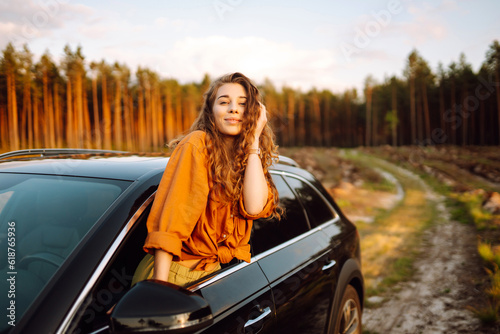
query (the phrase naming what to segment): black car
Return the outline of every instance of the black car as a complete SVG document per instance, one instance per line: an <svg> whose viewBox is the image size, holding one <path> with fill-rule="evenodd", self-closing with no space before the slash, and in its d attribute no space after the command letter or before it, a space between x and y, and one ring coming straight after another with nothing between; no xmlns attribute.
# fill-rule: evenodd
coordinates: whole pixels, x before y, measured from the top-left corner
<svg viewBox="0 0 500 334"><path fill-rule="evenodd" d="M185 288L154 280L142 281L130 287L134 271L145 254L142 249L147 232L145 223L168 158L92 150L49 150L13 151L0 156L0 232L1 306L5 313L0 324L1 333L233 333L361 333L364 286L361 270L359 235L354 225L347 220L319 181L289 158L283 157L270 170L287 215L280 221L262 219L254 222L251 240L252 258L251 263L235 261L223 266L221 270Z"/></svg>

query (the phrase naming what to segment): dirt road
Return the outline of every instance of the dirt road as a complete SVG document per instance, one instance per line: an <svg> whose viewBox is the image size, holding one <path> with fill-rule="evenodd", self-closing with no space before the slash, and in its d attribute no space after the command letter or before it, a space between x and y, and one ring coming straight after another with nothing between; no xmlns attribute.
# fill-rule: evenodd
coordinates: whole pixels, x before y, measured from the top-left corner
<svg viewBox="0 0 500 334"><path fill-rule="evenodd" d="M479 291L474 289L475 279L480 273L481 268L477 268L478 259L473 259L477 252L475 234L473 227L449 220L431 228L426 232L422 248L422 257L416 261L415 266L417 272L412 281L400 283L383 296L371 297L371 301L375 302L381 299L388 300L372 308L366 308L363 317L364 324L363 328L371 332L382 333L478 333L499 333L495 330L482 328L481 323L466 307L472 301L477 299Z"/></svg>
<svg viewBox="0 0 500 334"><path fill-rule="evenodd" d="M365 332L374 333L393 333L397 334L410 333L481 333L488 334L499 333L500 328L484 328L478 320L467 307L479 299L480 291L475 286L477 278L484 274L481 267L476 264L480 263L477 253L477 243L475 230L473 226L462 224L451 220L441 197L433 193L429 188L425 186L428 197L434 201L441 220L424 233L420 251L420 256L414 264L416 272L411 281L400 283L382 295L370 297L368 301L372 306L365 309L363 317L363 327Z"/></svg>
<svg viewBox="0 0 500 334"><path fill-rule="evenodd" d="M379 159L361 150L339 150L333 149L305 149L286 152L312 172L325 184L345 214L358 225L361 235L363 268L366 284L371 289L363 317L363 332L367 334L454 333L461 334L470 333L487 334L500 333L500 326L484 327L469 307L481 308L485 302L484 292L488 285L482 262L477 251L477 231L473 225L467 225L452 220L442 196L438 196L419 176L386 160ZM418 256L409 270L414 274L408 280L380 289L390 263L394 263L403 256L402 249L413 253L415 243ZM447 185L451 181L456 185L477 183L477 175L463 168L455 168L456 154L451 154L452 162L447 170L455 172L450 174L440 173L436 178ZM388 192L378 188L363 187L363 181L370 180L379 184L366 170L375 170L387 180L394 184L396 191ZM395 161L408 161L403 155L391 151ZM436 158L443 159L451 155L438 151ZM481 184L489 184L481 178Z"/></svg>

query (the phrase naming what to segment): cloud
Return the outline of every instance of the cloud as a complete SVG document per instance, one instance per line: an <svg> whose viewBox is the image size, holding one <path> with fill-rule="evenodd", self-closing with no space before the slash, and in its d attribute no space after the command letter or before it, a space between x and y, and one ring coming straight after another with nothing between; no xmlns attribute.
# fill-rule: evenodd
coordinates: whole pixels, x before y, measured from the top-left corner
<svg viewBox="0 0 500 334"><path fill-rule="evenodd" d="M205 72L214 77L230 72L239 71L244 73L258 82L262 82L266 78L270 78L272 82L279 85L286 84L293 87L307 89L316 84L322 87L331 84L331 76L335 68L335 54L330 50L324 49L308 50L300 49L289 43L280 43L257 37L230 38L223 36L212 36L204 38L186 38L174 44L173 48L165 52L165 54L152 61L158 64L156 70L164 77L182 78L186 80L198 81Z"/></svg>
<svg viewBox="0 0 500 334"><path fill-rule="evenodd" d="M445 13L451 11L456 11L457 7L456 3L452 1L444 1L443 3L433 7L427 3L423 3L420 7L416 6L419 4L413 4L408 7L408 12L412 17L412 19L398 25L398 29L407 35L407 43L415 45L421 45L429 41L438 41L443 40L449 36L449 30L448 25L445 19Z"/></svg>
<svg viewBox="0 0 500 334"><path fill-rule="evenodd" d="M9 42L13 42L15 46L20 46L23 44L28 43L35 38L39 38L49 36L54 31L65 27L66 22L91 15L92 11L89 7L79 4L75 4L67 3L66 0L50 0L40 1L28 0L22 1L11 0L0 2L0 46L2 47Z"/></svg>
<svg viewBox="0 0 500 334"><path fill-rule="evenodd" d="M172 19L164 17L157 17L153 22L154 28L163 30L167 31L171 31L172 29L176 32L185 32L183 33L191 32L199 26L197 22L193 20L179 19Z"/></svg>

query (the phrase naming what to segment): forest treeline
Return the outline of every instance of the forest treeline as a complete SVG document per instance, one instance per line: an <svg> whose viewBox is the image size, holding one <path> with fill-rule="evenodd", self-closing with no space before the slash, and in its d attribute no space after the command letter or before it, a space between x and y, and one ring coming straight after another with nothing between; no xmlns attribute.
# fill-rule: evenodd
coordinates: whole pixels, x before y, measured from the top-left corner
<svg viewBox="0 0 500 334"><path fill-rule="evenodd" d="M187 130L201 108L202 96L210 84L210 77L206 74L200 82L182 84L172 78L161 78L159 74L147 68L137 68L134 73L124 64L86 61L81 46L73 50L66 45L60 63L56 64L48 51L36 60L26 44L21 50L8 43L0 57L0 149L4 151L31 148L95 148L143 151L161 150L169 141ZM464 54L459 55L458 61L445 66L441 62L434 71L416 49L409 54L401 76L394 76L378 82L369 74L365 80L363 91L348 89L342 93L313 89L306 92L288 87L276 89L268 79L260 87L280 146L331 146L346 147L387 145L500 145L500 44L495 39L485 53L485 61L476 73Z"/></svg>

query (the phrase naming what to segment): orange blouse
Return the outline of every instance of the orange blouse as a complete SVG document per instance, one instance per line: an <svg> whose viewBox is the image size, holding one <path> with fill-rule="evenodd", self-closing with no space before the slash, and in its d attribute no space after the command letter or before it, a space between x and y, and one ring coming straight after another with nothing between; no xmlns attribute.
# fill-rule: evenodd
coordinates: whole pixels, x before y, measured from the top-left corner
<svg viewBox="0 0 500 334"><path fill-rule="evenodd" d="M194 131L185 137L178 145L172 154L163 175L147 222L148 234L144 246L144 251L154 255L154 249L161 249L173 255L173 261L179 261L197 259L202 259L194 270L204 270L215 262L228 263L235 257L250 263L251 256L249 242L253 220L271 215L271 209L275 198L269 186L267 203L261 213L254 215L249 214L245 211L242 195L239 200L239 213L233 216L230 203L223 202L217 197L210 193L213 184L208 169L208 159L205 149L206 143L205 139L206 133L202 131Z"/></svg>

